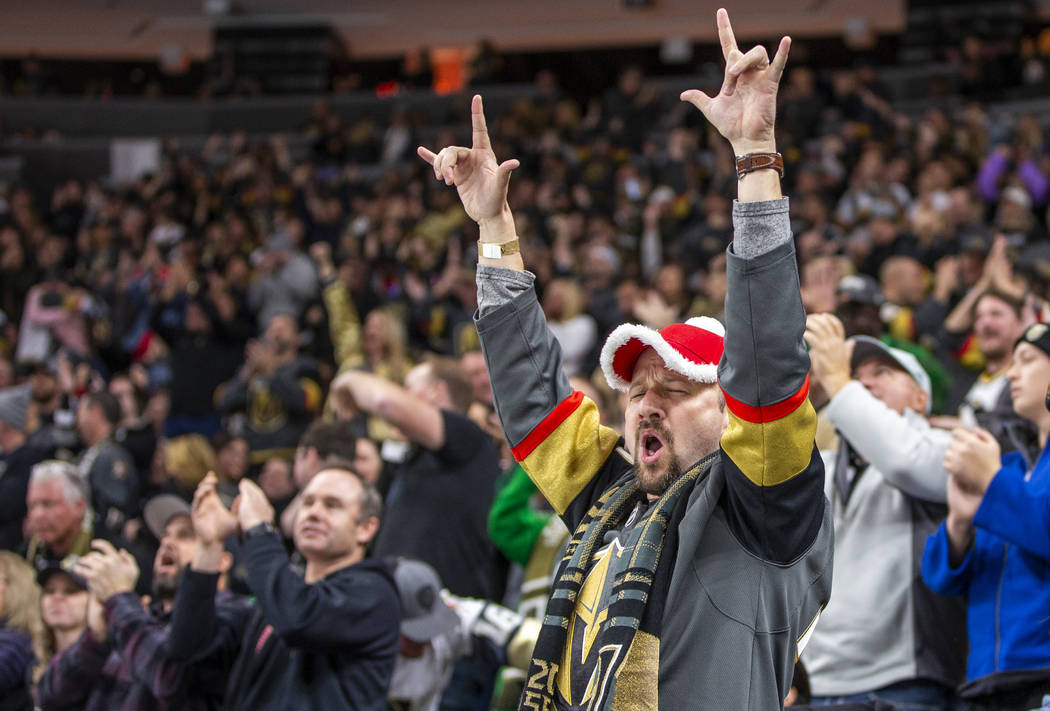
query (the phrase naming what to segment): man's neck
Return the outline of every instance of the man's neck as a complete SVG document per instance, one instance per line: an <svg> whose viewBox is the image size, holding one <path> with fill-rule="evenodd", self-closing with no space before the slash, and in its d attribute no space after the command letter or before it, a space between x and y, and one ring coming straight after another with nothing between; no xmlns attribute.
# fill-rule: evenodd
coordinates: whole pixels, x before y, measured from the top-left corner
<svg viewBox="0 0 1050 711"><path fill-rule="evenodd" d="M1011 365L1012 357L1012 352L999 357L991 357L985 354L986 362L984 373L989 378L994 377L1002 373Z"/></svg>
<svg viewBox="0 0 1050 711"><path fill-rule="evenodd" d="M341 557L332 559L307 559L304 578L308 584L312 584L332 573L340 569L344 568L361 561L364 558L363 551L359 549L355 550Z"/></svg>
<svg viewBox="0 0 1050 711"><path fill-rule="evenodd" d="M78 528L67 533L61 538L56 540L48 545L48 549L52 555L59 558L63 558L70 553L77 538L82 531Z"/></svg>
<svg viewBox="0 0 1050 711"><path fill-rule="evenodd" d="M104 429L91 434L86 440L88 447L93 447L109 438L111 434L111 430L107 429Z"/></svg>

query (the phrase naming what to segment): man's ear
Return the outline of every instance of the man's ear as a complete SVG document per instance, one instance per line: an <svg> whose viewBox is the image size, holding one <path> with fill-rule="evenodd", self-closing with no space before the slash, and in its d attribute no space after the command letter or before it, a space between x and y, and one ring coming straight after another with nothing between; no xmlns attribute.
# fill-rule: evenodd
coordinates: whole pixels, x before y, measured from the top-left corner
<svg viewBox="0 0 1050 711"><path fill-rule="evenodd" d="M927 413L927 405L929 404L930 398L929 394L920 387L917 386L913 400L915 405L914 409L916 413L924 415Z"/></svg>
<svg viewBox="0 0 1050 711"><path fill-rule="evenodd" d="M366 546L374 537L378 531L379 527L379 519L375 516L369 516L366 520L362 521L357 524L357 542L362 546Z"/></svg>

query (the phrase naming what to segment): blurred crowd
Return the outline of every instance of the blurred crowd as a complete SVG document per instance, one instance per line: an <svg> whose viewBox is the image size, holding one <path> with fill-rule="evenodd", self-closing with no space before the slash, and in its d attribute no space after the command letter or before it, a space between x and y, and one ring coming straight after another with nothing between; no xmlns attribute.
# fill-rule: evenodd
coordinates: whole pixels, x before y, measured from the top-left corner
<svg viewBox="0 0 1050 711"><path fill-rule="evenodd" d="M174 594L200 532L168 530L212 520L189 508L195 492L216 496L227 507L255 486L272 509L274 537L311 576L311 529L296 530L296 511L333 455L384 503L384 514L349 547L427 562L429 589L517 608L530 551L489 518L503 483L517 472L498 423L473 321L477 230L455 196L413 154L416 145L469 145L463 119L445 127L402 116L385 125L345 119L320 100L304 126L311 154L294 160L283 135L256 142L242 133L213 136L199 153L166 141L161 168L129 185L67 181L41 196L16 183L0 189L0 543L3 632L29 641L0 649L0 692L23 693L42 677L40 708L84 708L87 695L68 704L60 680L55 662L121 656L130 669L144 632L120 626L139 613L99 597L105 570L137 570L129 592L147 596L154 625L180 612ZM788 70L781 87L777 130L806 309L839 316L846 336L867 336L913 356L927 378L933 425L981 424L1007 450L1039 455L1039 432L1013 411L1006 373L1027 326L1050 318L1050 143L1040 115L999 116L974 99L951 112L934 108L912 117L894 108L873 67L822 73L802 66ZM488 118L496 156L521 160L508 194L526 260L569 375L598 402L609 424L622 422L622 403L597 372L599 348L613 327L631 320L657 329L696 315L722 316L736 177L731 149L690 109L633 68L602 96L584 106L562 95L552 74L540 77L538 94ZM520 619L477 642L479 608L463 602L457 611L476 641L467 651L446 645L433 676L448 688L442 708L479 708ZM253 592L263 608L291 592L274 582L274 600L261 600L254 518L232 525L214 614L250 629L236 594ZM163 683L126 678L112 670L111 701L139 684L150 687L135 702L152 709ZM407 639L402 626L401 657L422 660L419 646L437 638L431 628ZM217 584L192 578L199 603ZM514 491L516 506L530 510L530 492ZM530 529L537 537L551 516L538 514ZM92 539L110 541L116 549L91 548ZM821 397L822 379L813 377L814 400ZM821 448L835 449L833 426Z"/></svg>

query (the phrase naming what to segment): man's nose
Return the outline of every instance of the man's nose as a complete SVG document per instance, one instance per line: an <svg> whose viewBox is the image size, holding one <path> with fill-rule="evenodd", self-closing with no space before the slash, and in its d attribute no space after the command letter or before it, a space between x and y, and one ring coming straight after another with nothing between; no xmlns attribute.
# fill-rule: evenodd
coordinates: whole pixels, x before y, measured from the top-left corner
<svg viewBox="0 0 1050 711"><path fill-rule="evenodd" d="M641 401L639 407L639 413L640 419L661 419L665 417L664 403L663 398L651 389L646 392Z"/></svg>

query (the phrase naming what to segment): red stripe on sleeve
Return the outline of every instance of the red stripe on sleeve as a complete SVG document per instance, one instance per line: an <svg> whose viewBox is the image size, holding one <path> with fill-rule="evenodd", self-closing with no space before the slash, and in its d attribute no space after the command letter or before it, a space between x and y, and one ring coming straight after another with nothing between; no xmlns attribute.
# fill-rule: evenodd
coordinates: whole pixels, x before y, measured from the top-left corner
<svg viewBox="0 0 1050 711"><path fill-rule="evenodd" d="M757 423L771 422L780 419L793 412L804 402L809 392L809 374L796 394L782 401L769 406L753 406L732 398L723 388L723 392L728 409L738 417L748 422Z"/></svg>
<svg viewBox="0 0 1050 711"><path fill-rule="evenodd" d="M583 393L576 391L566 398L553 409L517 446L512 448L512 454L518 462L522 461L578 408L583 400Z"/></svg>

